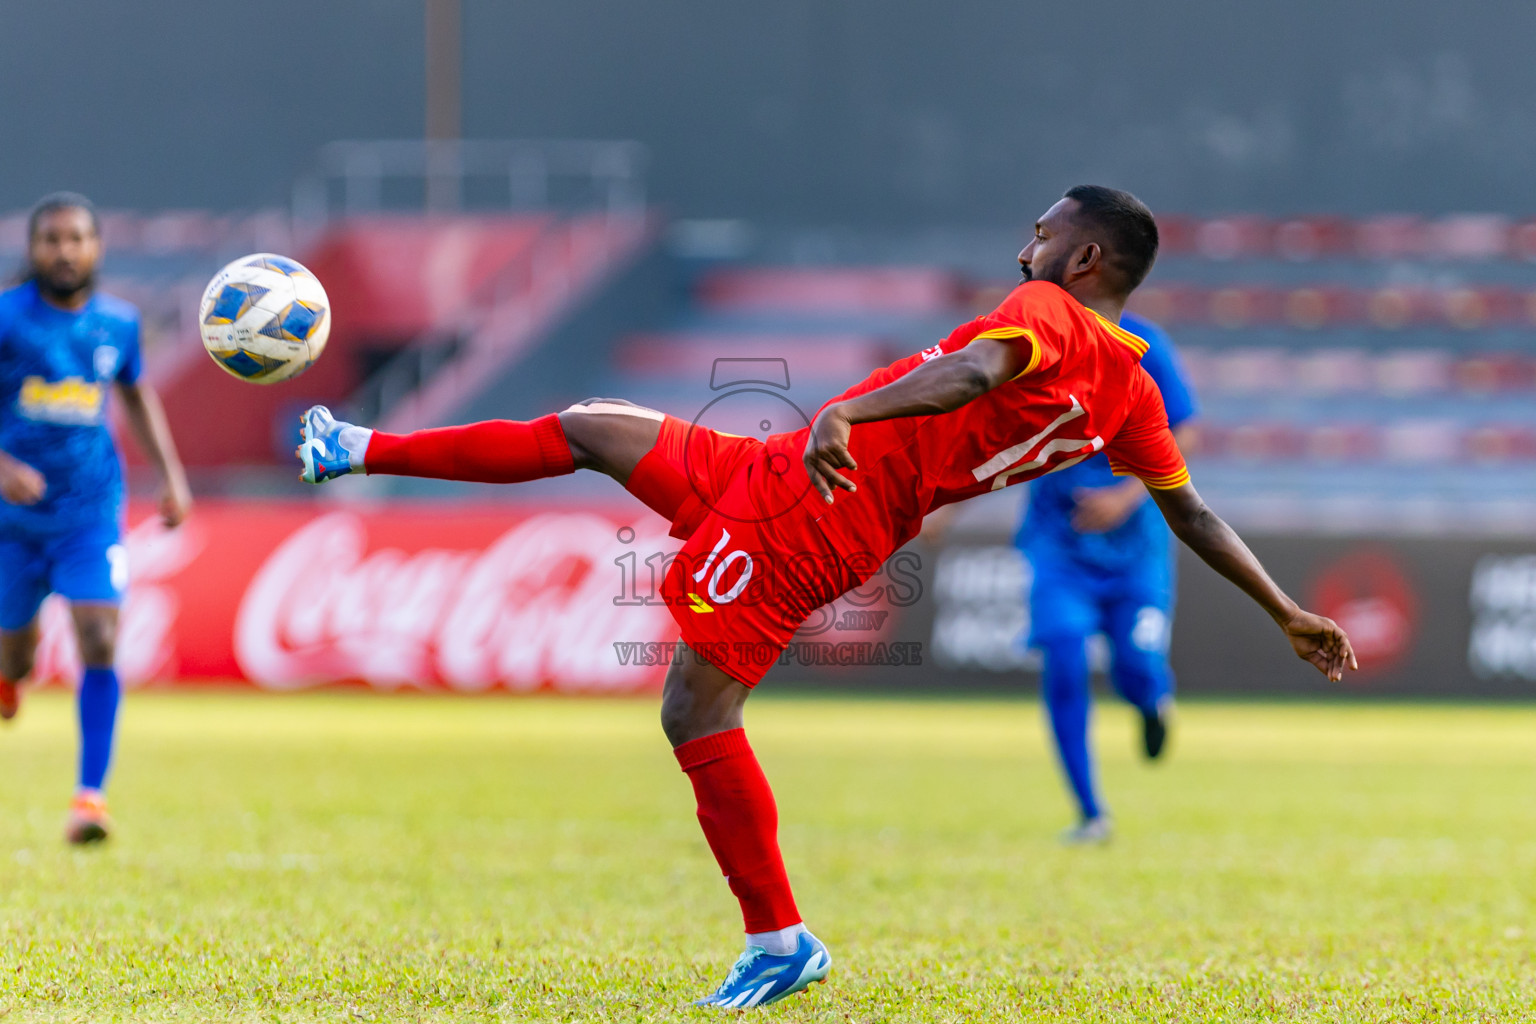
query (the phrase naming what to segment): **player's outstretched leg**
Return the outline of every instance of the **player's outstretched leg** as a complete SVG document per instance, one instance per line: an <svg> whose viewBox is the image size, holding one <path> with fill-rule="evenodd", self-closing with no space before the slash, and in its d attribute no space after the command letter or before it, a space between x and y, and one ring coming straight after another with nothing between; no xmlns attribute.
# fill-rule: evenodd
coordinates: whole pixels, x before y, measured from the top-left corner
<svg viewBox="0 0 1536 1024"><path fill-rule="evenodd" d="M636 464L655 446L664 416L658 412L615 399L591 399L562 412L527 421L494 420L394 435L336 420L325 406L311 407L301 418L303 437L296 453L303 466L300 479L317 484L352 472L492 483L515 483L568 474L577 469L593 469L626 483Z"/></svg>
<svg viewBox="0 0 1536 1024"><path fill-rule="evenodd" d="M746 947L721 985L697 1004L742 1009L771 1003L825 979L832 963L827 948L806 929L794 902L777 841L777 811L772 792L744 733L741 709L751 690L679 643L678 656L669 670L663 695L662 724L677 759L694 787L698 817L707 841L740 904L746 929Z"/></svg>
<svg viewBox="0 0 1536 1024"><path fill-rule="evenodd" d="M73 609L78 644L85 667L77 695L77 709L81 743L78 782L66 825L66 839L72 844L84 844L102 841L108 837L112 827L103 790L111 761L117 713L121 692L119 679L113 666L118 609L114 604L76 604Z"/></svg>

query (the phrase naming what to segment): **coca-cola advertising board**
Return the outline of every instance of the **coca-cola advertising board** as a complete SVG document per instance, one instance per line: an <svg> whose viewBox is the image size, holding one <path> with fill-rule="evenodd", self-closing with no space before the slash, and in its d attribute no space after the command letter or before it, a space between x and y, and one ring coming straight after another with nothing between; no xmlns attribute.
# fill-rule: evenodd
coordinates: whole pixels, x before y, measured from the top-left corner
<svg viewBox="0 0 1536 1024"><path fill-rule="evenodd" d="M662 521L640 509L477 507L392 504L376 508L289 502L209 502L178 530L163 529L147 508L132 508L127 540L130 587L121 618L118 665L128 684L246 681L276 691L350 680L383 689L627 692L659 688L666 666L654 658L621 658L623 651L661 647L676 639L677 629L665 606L642 592L621 595L621 568L629 551L676 551ZM65 606L51 597L43 612L38 677L73 680L79 671Z"/></svg>
<svg viewBox="0 0 1536 1024"><path fill-rule="evenodd" d="M130 586L121 621L117 663L129 685L251 684L278 692L332 683L455 692L640 693L658 690L676 650L677 626L659 594L660 578L681 544L667 535L665 522L636 505L388 504L205 501L182 529L165 531L147 506L132 509L127 542ZM1351 631L1363 666L1342 684L1330 684L1294 657L1264 614L1186 552L1181 559L1172 655L1181 691L1188 694L1536 697L1536 543L1530 540L1255 536L1251 545L1284 587ZM952 535L938 548L917 541L888 560L865 584L810 616L767 679L775 687L809 684L878 692L988 690L1025 694L1037 685L1039 657L1027 648L1029 565L1001 532ZM79 670L66 607L52 597L43 609L38 677L73 681ZM1104 644L1090 641L1090 663L1105 666Z"/></svg>

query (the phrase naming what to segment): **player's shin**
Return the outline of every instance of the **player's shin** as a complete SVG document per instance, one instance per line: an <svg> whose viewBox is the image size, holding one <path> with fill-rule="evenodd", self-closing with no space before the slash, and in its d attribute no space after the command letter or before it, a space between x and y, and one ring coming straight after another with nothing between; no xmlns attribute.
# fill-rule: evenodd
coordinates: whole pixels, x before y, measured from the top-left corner
<svg viewBox="0 0 1536 1024"><path fill-rule="evenodd" d="M402 435L373 431L363 458L365 473L493 483L516 483L572 473L576 465L557 414L526 421L492 420L460 426L429 429Z"/></svg>
<svg viewBox="0 0 1536 1024"><path fill-rule="evenodd" d="M77 706L81 741L78 786L80 790L99 793L103 789L111 762L116 719L121 691L117 674L112 667L86 667L77 696Z"/></svg>
<svg viewBox="0 0 1536 1024"><path fill-rule="evenodd" d="M1090 689L1089 670L1083 638L1074 636L1050 640L1041 644L1044 661L1042 692L1061 767L1078 805L1081 821L1089 821L1099 818L1102 812L1094 787L1092 758L1089 751Z"/></svg>
<svg viewBox="0 0 1536 1024"><path fill-rule="evenodd" d="M708 843L741 906L749 942L779 956L793 952L803 926L793 898L777 840L777 811L772 792L742 729L738 728L688 741L674 748L675 756L692 783L697 798L697 815Z"/></svg>

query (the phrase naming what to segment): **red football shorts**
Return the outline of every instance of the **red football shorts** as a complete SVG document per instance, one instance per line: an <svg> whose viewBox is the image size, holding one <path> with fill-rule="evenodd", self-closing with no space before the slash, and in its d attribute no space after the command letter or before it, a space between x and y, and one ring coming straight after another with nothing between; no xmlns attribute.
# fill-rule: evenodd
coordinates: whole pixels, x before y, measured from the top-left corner
<svg viewBox="0 0 1536 1024"><path fill-rule="evenodd" d="M724 434L668 416L664 419L656 446L637 464L627 486L650 507L672 521L671 535L686 542L667 570L660 590L681 630L681 638L696 653L748 687L754 686L779 658L798 628L816 610L864 581L831 546L814 520L813 505L784 480L799 478L771 462L760 440Z"/></svg>

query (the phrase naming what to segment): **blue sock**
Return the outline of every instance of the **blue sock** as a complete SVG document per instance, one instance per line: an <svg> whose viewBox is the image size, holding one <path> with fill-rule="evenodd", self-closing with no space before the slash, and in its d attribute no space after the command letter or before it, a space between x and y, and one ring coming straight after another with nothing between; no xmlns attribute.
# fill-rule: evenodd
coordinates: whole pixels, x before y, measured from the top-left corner
<svg viewBox="0 0 1536 1024"><path fill-rule="evenodd" d="M1043 645L1044 663L1043 692L1059 758L1084 820L1098 817L1101 811L1094 788L1091 759L1088 747L1088 733L1090 710L1090 683L1085 644L1081 637L1066 641Z"/></svg>
<svg viewBox="0 0 1536 1024"><path fill-rule="evenodd" d="M102 790L110 764L117 711L120 698L120 684L115 670L110 667L86 667L77 694L78 715L81 737L79 787Z"/></svg>

